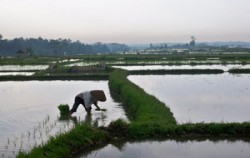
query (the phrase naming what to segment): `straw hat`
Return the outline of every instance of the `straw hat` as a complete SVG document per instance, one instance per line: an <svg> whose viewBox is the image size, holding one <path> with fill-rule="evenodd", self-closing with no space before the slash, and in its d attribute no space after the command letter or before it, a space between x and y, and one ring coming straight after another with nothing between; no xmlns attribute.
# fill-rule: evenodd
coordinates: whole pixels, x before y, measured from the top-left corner
<svg viewBox="0 0 250 158"><path fill-rule="evenodd" d="M106 97L105 94L103 90L94 90L90 91L90 93L95 99L99 101L104 102L106 101Z"/></svg>

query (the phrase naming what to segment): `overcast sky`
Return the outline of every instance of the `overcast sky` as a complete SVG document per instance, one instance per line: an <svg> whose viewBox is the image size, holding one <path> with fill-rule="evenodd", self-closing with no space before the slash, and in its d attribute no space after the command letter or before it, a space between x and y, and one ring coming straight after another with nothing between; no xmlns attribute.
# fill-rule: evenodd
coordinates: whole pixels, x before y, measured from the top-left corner
<svg viewBox="0 0 250 158"><path fill-rule="evenodd" d="M12 39L16 37L33 38L41 37L49 39L68 38L88 43L97 42L142 43L167 42L190 42L190 36L195 35L198 42L211 41L250 41L250 0L0 0L0 32L4 39Z"/></svg>

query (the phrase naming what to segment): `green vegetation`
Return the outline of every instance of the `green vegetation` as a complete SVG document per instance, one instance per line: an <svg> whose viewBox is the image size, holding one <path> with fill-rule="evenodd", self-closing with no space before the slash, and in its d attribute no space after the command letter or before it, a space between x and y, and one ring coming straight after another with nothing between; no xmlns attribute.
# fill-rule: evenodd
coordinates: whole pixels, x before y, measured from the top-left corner
<svg viewBox="0 0 250 158"><path fill-rule="evenodd" d="M60 115L62 116L69 115L69 108L68 104L60 104L58 107L58 108L60 111Z"/></svg>
<svg viewBox="0 0 250 158"><path fill-rule="evenodd" d="M143 89L130 82L126 77L130 74L216 74L223 73L223 70L216 69L210 70L211 69L179 70L142 70L136 71L114 70L110 65L143 65L147 64L152 65L179 65L187 63L194 65L199 64L214 64L214 60L208 60L208 58L216 58L220 64L235 63L246 64L250 63L250 54L242 54L238 55L230 54L197 54L193 55L183 54L142 54L138 55L132 54L114 54L110 55L83 55L74 57L79 62L87 63L88 66L65 66L77 61L71 62L68 57L40 57L18 58L0 58L0 65L22 65L26 64L33 65L49 65L49 69L38 71L32 76L1 76L0 81L11 80L109 80L110 91L113 97L121 101L130 119L130 124L120 119L112 122L108 127L94 127L84 124L79 124L69 132L61 134L51 139L46 143L36 147L28 153L20 152L17 158L22 158L35 157L39 158L48 157L72 157L81 151L86 150L100 144L101 145L121 139L125 140L132 140L158 138L171 139L177 138L212 137L241 138L250 136L250 123L195 123L178 124L169 108L155 97L146 93ZM250 69L234 69L228 71L231 73L250 73ZM62 115L67 114L69 109L64 105L59 105L59 109Z"/></svg>
<svg viewBox="0 0 250 158"><path fill-rule="evenodd" d="M53 63L60 63L65 64L82 62L87 63L104 63L107 65L146 65L144 64L151 65L176 65L189 64L193 65L200 64L243 64L250 64L250 53L238 54L240 53L220 54L207 53L187 54L179 54L175 53L171 54L167 53L157 54L140 54L142 53L134 54L118 54L115 53L111 54L102 54L98 55L94 54L79 55L61 56L52 56L48 57L44 56L19 57L6 58L6 57L0 58L0 65L47 65ZM78 61L70 61L70 59L74 59Z"/></svg>
<svg viewBox="0 0 250 158"><path fill-rule="evenodd" d="M61 60L61 58L59 57L30 57L26 58L20 57L20 58L18 57L8 58L4 57L6 58L0 58L0 65L48 65L49 63Z"/></svg>
<svg viewBox="0 0 250 158"><path fill-rule="evenodd" d="M250 73L250 69L231 69L227 72L235 74L244 73Z"/></svg>
<svg viewBox="0 0 250 158"><path fill-rule="evenodd" d="M128 128L126 136L128 139L132 139L138 138L142 139L149 138L166 138L180 136L184 137L197 136L225 136L229 137L242 136L250 136L250 123L200 123L194 124L190 123L177 125L173 116L168 107L167 107L152 96L145 93L142 89L130 82L127 78L128 72L123 70L115 70L111 75L109 85L110 85L110 89L114 97L120 99L125 107L128 114L132 116L130 125L124 125Z"/></svg>
<svg viewBox="0 0 250 158"><path fill-rule="evenodd" d="M0 81L20 81L37 80L42 80L40 81L47 80L108 80L109 76L106 74L85 74L71 75L63 74L61 75L56 75L36 76L0 76Z"/></svg>
<svg viewBox="0 0 250 158"><path fill-rule="evenodd" d="M174 70L135 70L128 72L131 74L142 75L146 75L150 74L150 75L154 74L155 75L160 74L158 75L165 74L219 74L224 73L224 71L219 69L184 69L178 70L172 69Z"/></svg>
<svg viewBox="0 0 250 158"><path fill-rule="evenodd" d="M91 146L105 143L109 140L108 139L107 133L98 129L88 126L90 125L83 124L79 124L73 129L67 133L66 133L59 135L55 138L51 137L47 144L43 144L43 145L36 147L29 153L20 152L18 156L16 157L21 158L54 158L71 157L82 150L85 150L91 147Z"/></svg>
<svg viewBox="0 0 250 158"><path fill-rule="evenodd" d="M161 102L156 98L153 96L146 93L140 88L134 84L130 82L127 78L128 73L127 71L119 70L115 70L110 77L109 82L110 90L119 95L122 102L126 109L130 115L133 122L140 123L153 123L158 122L156 123L171 124L176 124L176 122L174 118L172 113L169 108L165 106L165 104Z"/></svg>
<svg viewBox="0 0 250 158"><path fill-rule="evenodd" d="M129 72L118 69L111 73L109 83L111 92L114 97L122 102L130 118L131 123L128 123L120 119L114 121L107 127L94 127L84 124L79 124L69 132L50 139L47 143L40 146L35 147L31 152L27 153L22 152L16 157L21 158L38 157L36 158L55 157L71 157L79 152L90 148L97 145L102 145L112 141L123 139L124 140L135 140L142 139L163 138L168 139L183 138L190 139L201 137L211 138L212 137L235 138L239 139L250 136L250 122L240 123L195 123L177 124L175 119L169 108L167 107L161 102L154 97L146 93L140 88L126 79Z"/></svg>

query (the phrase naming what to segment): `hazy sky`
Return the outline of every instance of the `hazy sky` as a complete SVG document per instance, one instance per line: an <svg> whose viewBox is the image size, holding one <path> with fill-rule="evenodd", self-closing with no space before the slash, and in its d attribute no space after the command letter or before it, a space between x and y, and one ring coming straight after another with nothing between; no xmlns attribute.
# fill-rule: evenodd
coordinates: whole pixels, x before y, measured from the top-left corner
<svg viewBox="0 0 250 158"><path fill-rule="evenodd" d="M190 36L195 35L198 42L209 41L250 41L250 0L0 0L0 33L6 39L11 39L17 37L23 37L28 38L32 37L36 38L40 36L48 39L69 38L73 40L79 40L83 42L90 43L99 41L104 42L137 43L164 42L189 42Z"/></svg>

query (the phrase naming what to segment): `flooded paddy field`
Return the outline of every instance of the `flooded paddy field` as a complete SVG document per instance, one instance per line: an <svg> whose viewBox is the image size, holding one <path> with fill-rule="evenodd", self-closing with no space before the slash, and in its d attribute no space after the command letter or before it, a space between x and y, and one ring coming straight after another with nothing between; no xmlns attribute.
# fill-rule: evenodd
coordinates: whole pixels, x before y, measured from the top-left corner
<svg viewBox="0 0 250 158"><path fill-rule="evenodd" d="M0 125L0 157L14 157L20 151L28 151L33 148L33 147L46 142L50 136L54 136L57 134L65 132L73 128L76 123L83 122L89 123L95 126L107 126L112 121L121 118L128 120L120 103L114 102L110 95L108 85L108 81L6 81L4 82L0 82ZM75 95L83 91L94 89L102 89L105 93L108 101L99 103L100 108L106 109L106 111L95 111L93 106L92 115L87 115L84 109L80 104L76 113L75 113L69 118L61 118L57 106L60 104L67 104L72 107Z"/></svg>
<svg viewBox="0 0 250 158"><path fill-rule="evenodd" d="M113 144L109 144L102 148L94 151L82 154L79 158L108 158L112 157L121 158L127 158L131 157L136 158L157 158L162 157L183 158L183 157L188 158L220 158L224 157L227 158L236 158L234 157L248 158L250 154L250 143L239 140L237 141L230 141L226 140L214 141L209 140L199 141L184 141L180 142L173 140L166 140L164 141L155 141L133 142L117 143Z"/></svg>
<svg viewBox="0 0 250 158"><path fill-rule="evenodd" d="M46 65L0 65L0 76L31 76L35 74L35 71L38 71L47 69L50 66Z"/></svg>
<svg viewBox="0 0 250 158"><path fill-rule="evenodd" d="M250 104L250 87L249 82L250 78L250 74L246 74L234 75L227 73L215 75L212 74L208 75L139 75L132 75L127 78L142 88L148 93L155 96L164 103L169 106L175 117L178 123L185 123L192 122L190 123L207 122L205 123L214 122L250 122L250 117L249 113L250 109L249 102Z"/></svg>
<svg viewBox="0 0 250 158"><path fill-rule="evenodd" d="M35 72L0 72L0 76L15 76L19 75L24 76L30 76L35 74Z"/></svg>
<svg viewBox="0 0 250 158"><path fill-rule="evenodd" d="M46 65L0 65L0 71L20 71L35 70L44 70L48 68L50 66Z"/></svg>
<svg viewBox="0 0 250 158"><path fill-rule="evenodd" d="M230 70L231 69L241 69L250 68L250 65L232 64L224 65L218 64L215 64L211 65L154 65L136 66L112 66L115 68L119 68L131 71L134 70L174 70L191 69L220 69L226 71Z"/></svg>

